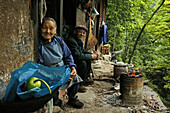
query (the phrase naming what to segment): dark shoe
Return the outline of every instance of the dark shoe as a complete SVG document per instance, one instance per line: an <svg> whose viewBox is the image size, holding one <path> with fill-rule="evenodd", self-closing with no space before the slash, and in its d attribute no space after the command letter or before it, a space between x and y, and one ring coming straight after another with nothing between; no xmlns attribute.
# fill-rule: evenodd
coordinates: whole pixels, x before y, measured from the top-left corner
<svg viewBox="0 0 170 113"><path fill-rule="evenodd" d="M69 105L75 108L82 108L84 105L81 101L76 98L77 99L69 99L67 103Z"/></svg>
<svg viewBox="0 0 170 113"><path fill-rule="evenodd" d="M78 92L84 93L84 91L85 93L87 89L82 85L81 84L78 90Z"/></svg>
<svg viewBox="0 0 170 113"><path fill-rule="evenodd" d="M55 106L59 106L60 108L64 110L63 104L61 99L56 99L58 100L53 101L53 105Z"/></svg>
<svg viewBox="0 0 170 113"><path fill-rule="evenodd" d="M84 86L93 85L94 83L95 82L91 79L87 79L85 80L84 81L84 85L83 83Z"/></svg>

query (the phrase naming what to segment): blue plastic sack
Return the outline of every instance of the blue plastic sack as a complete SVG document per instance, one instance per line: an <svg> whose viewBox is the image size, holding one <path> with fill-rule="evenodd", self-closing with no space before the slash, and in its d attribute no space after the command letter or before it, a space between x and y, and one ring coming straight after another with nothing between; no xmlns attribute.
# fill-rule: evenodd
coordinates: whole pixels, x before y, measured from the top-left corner
<svg viewBox="0 0 170 113"><path fill-rule="evenodd" d="M14 101L17 95L22 99L26 99L34 97L40 97L49 94L49 91L45 84L42 83L40 88L38 87L32 89L27 91L22 92L20 86L24 84L24 82L28 81L31 77L36 77L44 80L50 87L51 91L52 91L61 85L67 82L70 76L71 71L69 67L69 66L66 65L54 68L49 68L45 66L41 65L31 61L28 62L24 64L24 65L16 70L11 72L11 77L10 82L6 90L5 96L3 97L2 102L9 102Z"/></svg>

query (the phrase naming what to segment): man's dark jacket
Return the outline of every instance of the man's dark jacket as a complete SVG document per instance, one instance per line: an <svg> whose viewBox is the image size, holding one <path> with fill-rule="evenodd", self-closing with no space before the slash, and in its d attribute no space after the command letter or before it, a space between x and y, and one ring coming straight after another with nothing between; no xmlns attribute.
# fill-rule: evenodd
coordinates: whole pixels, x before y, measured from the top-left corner
<svg viewBox="0 0 170 113"><path fill-rule="evenodd" d="M66 40L66 43L71 51L74 59L75 63L79 61L86 60L92 60L92 58L91 53L86 50L83 46L83 42L79 39L75 38L77 36L74 35L70 37Z"/></svg>

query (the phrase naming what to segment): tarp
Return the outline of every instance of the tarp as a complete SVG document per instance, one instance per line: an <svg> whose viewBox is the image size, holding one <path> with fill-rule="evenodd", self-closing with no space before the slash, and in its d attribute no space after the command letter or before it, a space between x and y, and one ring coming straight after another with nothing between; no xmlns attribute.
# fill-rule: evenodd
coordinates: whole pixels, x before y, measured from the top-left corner
<svg viewBox="0 0 170 113"><path fill-rule="evenodd" d="M40 64L35 63L35 62L30 61L26 63L21 67L16 70L11 72L11 78L8 86L6 90L5 95L2 100L2 102L9 102L14 101L17 96L22 99L26 99L34 97L40 97L49 94L49 91L45 84L42 83L41 88L37 87L27 91L21 91L21 86L32 77L36 77L42 79L47 82L47 83L50 87L51 91L54 91L54 89L68 81L71 71L68 65L66 65L54 68L49 68Z"/></svg>

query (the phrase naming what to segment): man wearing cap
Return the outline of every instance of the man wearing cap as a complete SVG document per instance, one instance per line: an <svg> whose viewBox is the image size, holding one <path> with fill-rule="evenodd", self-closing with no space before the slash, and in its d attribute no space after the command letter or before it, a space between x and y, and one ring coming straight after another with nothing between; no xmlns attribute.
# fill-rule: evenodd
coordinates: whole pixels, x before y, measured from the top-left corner
<svg viewBox="0 0 170 113"><path fill-rule="evenodd" d="M91 65L91 61L94 60L98 60L99 58L99 56L95 53L91 53L86 50L83 46L83 42L82 40L87 37L86 36L88 30L85 26L81 25L76 25L74 29L74 33L66 40L66 43L71 51L74 59L74 61L77 66L77 72L79 76L83 79L84 83L80 86L79 91L80 92L84 92L86 91L86 87L85 89L84 85L91 85L93 84L93 80L88 79L88 78L90 75Z"/></svg>

